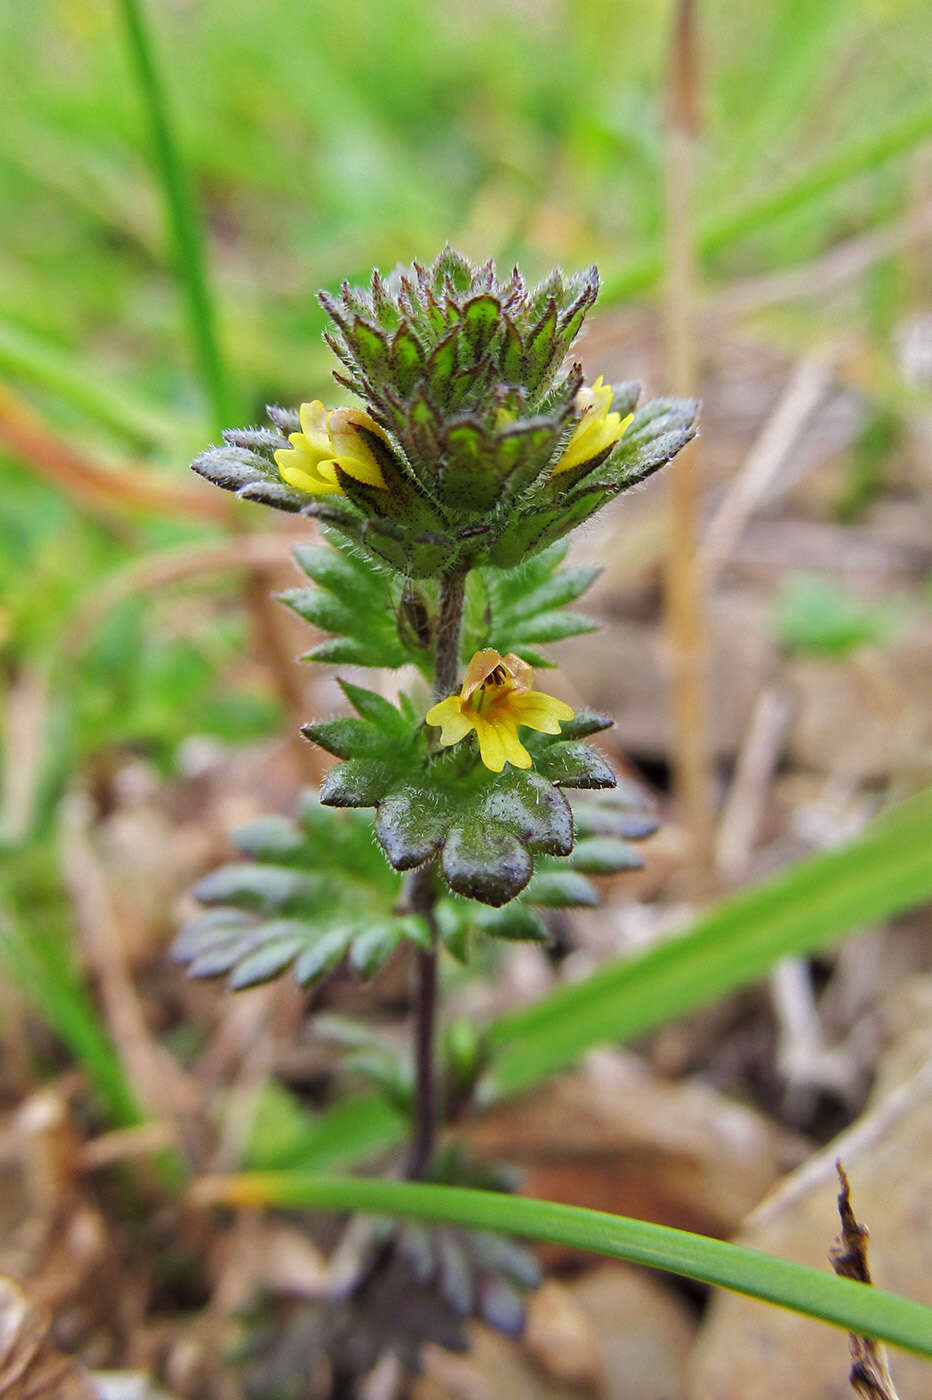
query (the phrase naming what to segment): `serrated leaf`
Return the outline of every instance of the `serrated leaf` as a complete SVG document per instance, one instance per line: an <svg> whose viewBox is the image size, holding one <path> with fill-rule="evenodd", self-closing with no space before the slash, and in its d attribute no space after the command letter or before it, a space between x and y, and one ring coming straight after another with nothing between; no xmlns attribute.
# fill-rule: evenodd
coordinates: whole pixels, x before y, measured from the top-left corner
<svg viewBox="0 0 932 1400"><path fill-rule="evenodd" d="M587 789L611 788L615 785L616 779L612 770L604 758L595 750L580 742L562 742L551 745L535 756L536 769L556 785Z"/></svg>
<svg viewBox="0 0 932 1400"><path fill-rule="evenodd" d="M341 716L328 720L316 721L301 727L304 736L331 754L342 759L378 757L382 750L382 742L371 726L361 719L347 716Z"/></svg>
<svg viewBox="0 0 932 1400"><path fill-rule="evenodd" d="M615 790L594 793L572 800L577 835L582 838L593 836L613 836L625 841L638 841L647 838L659 828L659 818L655 806L643 788L629 780L620 779Z"/></svg>
<svg viewBox="0 0 932 1400"><path fill-rule="evenodd" d="M439 901L435 910L435 920L439 938L449 953L459 962L463 964L468 963L471 930L473 926L468 904L447 898Z"/></svg>
<svg viewBox="0 0 932 1400"><path fill-rule="evenodd" d="M573 868L585 874L596 875L608 875L642 868L645 862L634 846L623 840L610 836L594 836L581 840L577 840L570 858Z"/></svg>
<svg viewBox="0 0 932 1400"><path fill-rule="evenodd" d="M319 588L293 588L277 593L277 598L305 621L322 630L342 634L354 630L355 620L353 611L337 598Z"/></svg>
<svg viewBox="0 0 932 1400"><path fill-rule="evenodd" d="M407 738L409 734L409 726L401 712L389 700L377 693L340 678L338 683L346 697L357 712L368 724L378 727L383 733L391 738Z"/></svg>
<svg viewBox="0 0 932 1400"><path fill-rule="evenodd" d="M230 988L235 991L262 984L275 978L291 964L303 944L300 938L294 937L277 942L273 942L240 960L230 976Z"/></svg>
<svg viewBox="0 0 932 1400"><path fill-rule="evenodd" d="M350 965L364 977L371 976L397 947L403 936L402 932L394 920L387 921L372 924L353 940L350 956Z"/></svg>
<svg viewBox="0 0 932 1400"><path fill-rule="evenodd" d="M509 609L509 622L520 623L541 613L550 611L575 601L585 593L601 573L601 568L596 566L576 566L555 570L546 580L528 592L512 594Z"/></svg>
<svg viewBox="0 0 932 1400"><path fill-rule="evenodd" d="M526 891L523 899L513 901L497 909L486 909L477 914L476 924L486 935L509 941L531 941L541 943L548 943L550 935L541 918L523 900L528 896Z"/></svg>
<svg viewBox="0 0 932 1400"><path fill-rule="evenodd" d="M614 483L617 489L623 490L643 480L671 460L695 435L695 422L699 407L696 400L661 398L650 401L636 411L631 425L605 462L598 467L594 475Z"/></svg>
<svg viewBox="0 0 932 1400"><path fill-rule="evenodd" d="M434 401L442 408L448 404L453 379L457 369L457 331L454 327L435 347L427 361L424 372L424 377L427 389Z"/></svg>
<svg viewBox="0 0 932 1400"><path fill-rule="evenodd" d="M388 592L384 572L377 569L371 561L348 549L344 549L333 543L321 545L299 545L294 548L293 555L297 564L315 584L340 598L348 598L360 606L364 600L373 604L383 602Z"/></svg>
<svg viewBox="0 0 932 1400"><path fill-rule="evenodd" d="M202 879L195 888L194 892L199 901L206 904L228 903L240 908L256 911L285 910L307 896L311 888L311 877L301 872L285 868L254 863L225 866Z"/></svg>
<svg viewBox="0 0 932 1400"><path fill-rule="evenodd" d="M266 404L266 413L269 418L282 433L287 436L300 430L300 422L299 415L295 410L272 404Z"/></svg>
<svg viewBox="0 0 932 1400"><path fill-rule="evenodd" d="M253 859L227 866L202 880L196 892L200 899L221 904L187 926L175 941L172 955L196 977L213 977L229 973L231 989L237 990L275 978L293 963L296 979L306 985L347 957L352 968L365 976L372 975L404 940L430 946L430 931L423 916L397 912L401 894L401 878L391 871L372 842L370 822L354 813L336 813L321 806L315 794L305 793L297 824L276 815L251 824L233 839Z"/></svg>
<svg viewBox="0 0 932 1400"><path fill-rule="evenodd" d="M524 370L525 378L531 389L537 389L550 367L553 359L556 339L557 311L555 300L551 300L539 322L526 340L524 348Z"/></svg>
<svg viewBox="0 0 932 1400"><path fill-rule="evenodd" d="M370 668L381 667L397 667L405 663L408 658L390 645L358 641L348 637L334 637L320 643L301 656L300 660L333 665L352 665Z"/></svg>
<svg viewBox="0 0 932 1400"><path fill-rule="evenodd" d="M264 504L289 513L297 513L302 511L307 499L305 495L280 481L262 478L239 487L235 493L242 500L249 501L259 504Z"/></svg>
<svg viewBox="0 0 932 1400"><path fill-rule="evenodd" d="M394 330L400 322L401 314L387 290L378 270L374 269L372 277L372 304L376 318L383 329L389 331Z"/></svg>
<svg viewBox="0 0 932 1400"><path fill-rule="evenodd" d="M519 331L510 317L505 317L505 329L504 350L502 358L502 368L504 381L518 385L523 380L524 361L524 347Z"/></svg>
<svg viewBox="0 0 932 1400"><path fill-rule="evenodd" d="M431 270L433 290L438 294L442 292L448 279L455 292L464 292L469 289L472 278L472 269L468 259L447 244L435 261Z"/></svg>
<svg viewBox="0 0 932 1400"><path fill-rule="evenodd" d="M468 421L453 423L447 430L441 448L439 487L445 505L458 508L467 519L484 511L498 496L501 486L496 465L494 444L480 423Z"/></svg>
<svg viewBox="0 0 932 1400"><path fill-rule="evenodd" d="M523 899L537 906L558 908L573 907L597 907L599 900L597 892L587 879L581 874L571 870L563 871L544 871L536 873L524 893Z"/></svg>
<svg viewBox="0 0 932 1400"><path fill-rule="evenodd" d="M270 474L268 462L257 452L242 445L229 444L224 446L212 446L200 454L191 464L191 468L198 474L223 489L237 491L242 487L254 482L266 480Z"/></svg>
<svg viewBox="0 0 932 1400"><path fill-rule="evenodd" d="M236 832L233 839L237 850L243 855L255 860L286 859L301 851L304 845L303 835L295 823L278 814L270 814L250 823Z"/></svg>
<svg viewBox="0 0 932 1400"><path fill-rule="evenodd" d="M469 749L429 755L423 726L373 692L346 685L344 690L365 720L328 720L305 726L303 733L330 751L346 758L328 772L321 787L321 802L326 806L377 807L373 831L395 870L415 869L436 852L452 890L485 903L499 905L512 898L530 878L535 852L565 856L573 847L573 823L570 808L555 784L539 772L514 769L495 775L483 767Z"/></svg>
<svg viewBox="0 0 932 1400"><path fill-rule="evenodd" d="M369 380L375 382L381 380L390 370L390 359L387 341L382 331L357 317L345 333L348 344L361 368Z"/></svg>
<svg viewBox="0 0 932 1400"><path fill-rule="evenodd" d="M321 786L320 797L322 805L337 807L374 807L385 797L396 777L396 770L392 764L370 760L351 759L335 766L328 771Z"/></svg>
<svg viewBox="0 0 932 1400"><path fill-rule="evenodd" d="M409 870L421 864L443 843L447 829L442 813L431 808L430 804L425 802L422 788L406 792L403 788L383 798L378 807L374 824L374 832L391 864L398 870Z"/></svg>
<svg viewBox="0 0 932 1400"><path fill-rule="evenodd" d="M461 822L452 827L443 846L442 865L444 874L450 886L456 893L496 907L507 903L527 885L533 871L533 860L526 846L505 826L498 824L475 825Z"/></svg>
<svg viewBox="0 0 932 1400"><path fill-rule="evenodd" d="M564 639L598 630L599 624L579 614L567 611L541 612L522 623L515 625L511 631L508 650L515 650L520 654L523 643L550 644Z"/></svg>
<svg viewBox="0 0 932 1400"><path fill-rule="evenodd" d="M592 630L595 624L576 614L556 611L559 607L581 596L598 575L598 569L587 567L560 568L567 550L562 541L529 561L507 571L488 567L474 573L468 584L466 623L463 640L464 657L489 645L504 654L513 649L532 666L552 664L533 649L534 644L544 644Z"/></svg>
<svg viewBox="0 0 932 1400"><path fill-rule="evenodd" d="M300 986L307 986L337 965L345 955L351 941L353 932L352 927L337 927L320 935L296 957L294 971L295 977Z"/></svg>

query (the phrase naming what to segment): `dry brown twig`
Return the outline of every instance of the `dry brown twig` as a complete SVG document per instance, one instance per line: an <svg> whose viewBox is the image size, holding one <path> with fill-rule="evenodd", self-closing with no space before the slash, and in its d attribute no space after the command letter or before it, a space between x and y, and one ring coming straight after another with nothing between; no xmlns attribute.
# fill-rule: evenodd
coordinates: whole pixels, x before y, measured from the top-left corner
<svg viewBox="0 0 932 1400"><path fill-rule="evenodd" d="M666 586L666 611L670 645L673 757L677 792L683 805L690 841L692 874L697 883L713 863L711 810L711 775L707 707L708 646L702 580L696 552L698 505L698 444L693 441L681 455L670 475L670 530ZM691 185L700 123L697 7L689 0L680 0L674 9L667 84L668 122L666 156L667 294L666 321L670 380L676 393L694 394L698 383L696 324L697 267Z"/></svg>
<svg viewBox="0 0 932 1400"><path fill-rule="evenodd" d="M762 691L756 703L739 751L733 779L719 822L716 843L716 865L719 876L730 885L737 885L745 878L759 833L772 780L780 760L793 710L793 702L789 693L778 684L772 684Z"/></svg>
<svg viewBox="0 0 932 1400"><path fill-rule="evenodd" d="M8 1279L0 1279L0 1394L7 1400L95 1400L100 1394L81 1365L72 1357L61 1353L51 1333L51 1318L44 1310L33 1305L14 1282Z"/></svg>
<svg viewBox="0 0 932 1400"><path fill-rule="evenodd" d="M822 299L831 291L842 287L869 272L878 262L908 253L917 254L932 237L932 201L924 199L904 217L839 242L813 260L787 269L734 281L725 287L710 294L703 309L704 320L714 323L760 313L771 307L814 297Z"/></svg>
<svg viewBox="0 0 932 1400"><path fill-rule="evenodd" d="M800 360L775 408L766 420L746 459L707 528L700 555L706 589L710 588L723 566L727 563L748 520L758 506L773 490L778 480L782 491L786 489L785 468L801 434L828 390L839 352L836 345L823 345Z"/></svg>
<svg viewBox="0 0 932 1400"><path fill-rule="evenodd" d="M202 1106L197 1084L152 1037L131 973L106 877L92 839L90 801L82 792L74 792L65 800L62 827L64 881L73 904L87 962L97 982L104 1017L134 1087L146 1108L180 1136L185 1123L196 1119Z"/></svg>
<svg viewBox="0 0 932 1400"><path fill-rule="evenodd" d="M109 469L91 461L69 441L51 432L35 411L8 388L0 384L0 443L11 456L37 475L45 479L85 509L124 512L131 510L169 514L205 520L215 524L229 524L235 515L228 501L216 500L196 482L171 480L138 463L131 463L120 469Z"/></svg>
<svg viewBox="0 0 932 1400"><path fill-rule="evenodd" d="M842 1229L841 1234L828 1255L835 1273L871 1286L872 1282L868 1260L869 1229L856 1220L851 1203L849 1180L841 1162L837 1160L836 1165L840 1186L838 1206ZM851 1333L850 1348L853 1360L849 1378L853 1390L863 1400L899 1400L891 1376L885 1347L872 1339Z"/></svg>

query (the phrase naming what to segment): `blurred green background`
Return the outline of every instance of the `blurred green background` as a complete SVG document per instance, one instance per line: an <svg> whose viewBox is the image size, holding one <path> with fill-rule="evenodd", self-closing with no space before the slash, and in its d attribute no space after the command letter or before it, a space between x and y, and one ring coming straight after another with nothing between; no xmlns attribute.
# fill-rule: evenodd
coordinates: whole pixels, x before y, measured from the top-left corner
<svg viewBox="0 0 932 1400"><path fill-rule="evenodd" d="M328 369L315 290L412 257L430 258L447 238L475 257L519 260L531 278L558 261L572 268L597 260L607 284L602 306L658 301L663 272L665 83L672 7L657 0L476 0L468 6L435 0L263 0L162 0L145 8L173 129L201 209L230 418L254 421L267 398L291 402L326 391ZM218 427L191 342L146 109L127 39L125 5L105 0L7 0L0 11L0 493L0 679L7 708L34 682L46 699L41 758L26 799L7 797L6 845L41 833L73 767L119 750L141 752L168 773L191 731L237 741L281 727L284 707L269 678L243 663L247 623L225 574L191 598L141 586L109 600L108 582L150 555L227 534L223 520L131 499L139 481L191 489L187 460ZM807 263L842 241L907 218L923 197L920 148L932 132L928 58L932 31L927 0L788 0L739 6L711 0L699 7L701 129L696 146L695 206L704 277L710 287ZM874 260L844 310L864 339L883 426L908 390L892 369L891 331L915 298L908 258ZM826 335L817 304L774 313L768 334L797 348Z"/></svg>

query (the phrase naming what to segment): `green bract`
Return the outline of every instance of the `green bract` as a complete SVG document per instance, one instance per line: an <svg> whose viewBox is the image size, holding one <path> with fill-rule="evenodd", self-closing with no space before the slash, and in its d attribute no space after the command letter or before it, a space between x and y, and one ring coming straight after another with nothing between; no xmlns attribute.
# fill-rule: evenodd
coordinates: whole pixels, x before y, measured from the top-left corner
<svg viewBox="0 0 932 1400"><path fill-rule="evenodd" d="M344 285L341 297L320 294L333 323L326 339L343 365L334 377L355 396L388 439L360 426L359 435L378 462L385 489L359 480L337 466L334 494L313 495L283 482L274 454L288 447L287 435L300 430L296 413L270 407L271 427L227 432L223 446L210 448L194 462L195 471L244 498L318 518L406 577L423 578L485 562L508 568L561 537L614 497L668 462L693 435L696 404L690 400L657 399L636 410L639 387L631 382L615 387L615 409L623 416L634 415L621 440L566 470L554 470L584 410L578 394L583 382L579 364L564 363L599 287L595 268L568 278L557 269L537 289L528 290L516 268L507 281L498 281L492 262L478 269L449 247L427 269L416 264L383 280L375 271L369 290Z"/></svg>
<svg viewBox="0 0 932 1400"><path fill-rule="evenodd" d="M321 789L321 802L334 807L376 807L375 833L390 863L399 871L413 869L438 854L443 873L452 891L493 906L505 904L527 885L534 870L534 853L567 856L573 849L574 829L571 808L559 788L608 788L616 784L613 772L598 752L577 741L583 736L608 727L612 721L602 716L579 715L559 736L537 735L527 742L535 756L535 768L493 774L478 761L474 748L466 743L452 751L430 752L426 733L406 703L401 710L373 692L341 682L358 716L313 722L303 729L307 737L344 761L331 768Z"/></svg>
<svg viewBox="0 0 932 1400"><path fill-rule="evenodd" d="M271 980L293 964L297 981L307 986L346 958L361 975L372 975L404 938L426 945L430 942L426 920L401 909L401 882L372 845L369 822L354 814L323 811L314 792L303 795L298 823L273 815L245 827L234 835L234 843L246 860L220 868L201 881L194 894L210 911L187 926L176 940L172 953L196 978L229 974L234 990Z"/></svg>

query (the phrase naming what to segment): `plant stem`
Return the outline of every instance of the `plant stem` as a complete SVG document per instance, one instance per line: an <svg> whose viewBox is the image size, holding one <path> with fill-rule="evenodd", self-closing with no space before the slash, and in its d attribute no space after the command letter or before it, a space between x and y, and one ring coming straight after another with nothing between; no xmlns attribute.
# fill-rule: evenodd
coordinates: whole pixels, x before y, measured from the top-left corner
<svg viewBox="0 0 932 1400"><path fill-rule="evenodd" d="M435 700L444 699L456 690L459 664L459 646L467 571L454 569L443 577L441 585L440 608L437 637L434 687L433 691Z"/></svg>
<svg viewBox="0 0 932 1400"><path fill-rule="evenodd" d="M424 1176L430 1165L434 1149L437 1121L435 1057L437 1006L437 948L433 916L434 892L432 887L433 865L431 860L424 868L426 914L434 936L433 946L428 950L418 948L416 960L415 1031L415 1088L412 1143L406 1173L408 1179L417 1180Z"/></svg>
<svg viewBox="0 0 932 1400"><path fill-rule="evenodd" d="M415 1072L412 1143L406 1173L409 1179L415 1180L425 1176L433 1156L437 1123L435 1053L437 1013L437 940L434 913L436 894L434 879L435 861L431 858L411 875L408 895L412 910L425 916L431 931L432 943L430 950L418 949L416 960L416 984L414 1010ZM467 570L452 570L442 579L433 691L436 701L445 698L456 690L459 666L459 647Z"/></svg>

